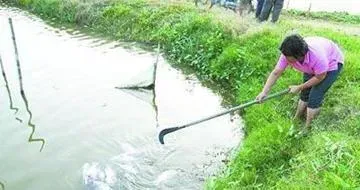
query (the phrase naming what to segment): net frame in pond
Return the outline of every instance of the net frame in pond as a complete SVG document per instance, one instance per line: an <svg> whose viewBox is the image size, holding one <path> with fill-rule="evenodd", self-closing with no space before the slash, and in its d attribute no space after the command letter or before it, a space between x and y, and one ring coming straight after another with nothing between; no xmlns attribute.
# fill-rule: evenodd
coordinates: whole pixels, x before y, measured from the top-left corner
<svg viewBox="0 0 360 190"><path fill-rule="evenodd" d="M155 89L156 78L157 74L157 70L160 53L160 44L158 44L157 49L157 53L156 60L152 68L153 69L152 74L152 80L148 81L137 81L134 83L134 78L142 74L137 75L131 79L129 80L132 81L127 83L133 83L133 84L121 85L123 86L116 87L114 88L120 89L137 90L141 89L148 90Z"/></svg>
<svg viewBox="0 0 360 190"><path fill-rule="evenodd" d="M156 89L155 87L156 85L157 71L159 59L161 47L159 43L157 47L157 52L156 59L153 65L152 78L151 82L146 84L145 82L145 84L141 82L131 85L124 85L119 87L115 87L116 89L120 89L122 91L138 99L150 104L153 108L155 112L156 125L157 129L159 127L158 112L158 108L156 102ZM151 98L151 103L147 100L145 100L139 95L142 94L149 95L147 94L151 93L152 99Z"/></svg>

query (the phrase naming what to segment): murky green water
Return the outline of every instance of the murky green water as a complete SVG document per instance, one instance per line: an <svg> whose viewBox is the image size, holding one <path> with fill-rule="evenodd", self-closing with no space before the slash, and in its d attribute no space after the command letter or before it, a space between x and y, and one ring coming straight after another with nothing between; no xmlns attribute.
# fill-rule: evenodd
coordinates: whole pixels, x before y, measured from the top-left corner
<svg viewBox="0 0 360 190"><path fill-rule="evenodd" d="M220 105L221 99L209 90L201 86L194 77L186 77L178 71L170 67L161 56L159 60L155 92L135 93L130 93L116 89L115 87L124 84L135 76L149 77L146 71L153 67L157 54L133 48L128 49L122 48L122 44L95 39L72 30L52 28L39 19L12 8L0 7L0 55L2 59L4 76L0 76L0 188L25 190L46 189L201 189L205 178L216 173L224 167L223 161L231 150L235 149L242 137L239 127L240 120L230 121L230 116L224 116L166 136L166 145L161 145L158 141L157 116L160 127L170 126L190 121L224 110ZM9 16L13 19L20 60L20 67L16 63L8 20ZM157 113L151 103L155 93ZM34 132L30 143L29 138L34 128ZM21 81L23 85L23 95L20 89ZM23 79L19 80L19 68Z"/></svg>

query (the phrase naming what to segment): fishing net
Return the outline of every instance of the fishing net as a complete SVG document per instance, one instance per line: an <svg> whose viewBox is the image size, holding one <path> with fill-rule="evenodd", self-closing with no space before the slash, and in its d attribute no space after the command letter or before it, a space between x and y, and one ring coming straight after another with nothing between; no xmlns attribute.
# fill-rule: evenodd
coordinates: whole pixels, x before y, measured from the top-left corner
<svg viewBox="0 0 360 190"><path fill-rule="evenodd" d="M157 51L157 55L155 63L150 67L144 71L141 72L137 75L133 77L124 84L121 85L117 87L116 88L124 90L135 90L146 89L151 90L149 89L154 89L156 77L156 73L158 61L159 59L160 49L160 45L158 45Z"/></svg>
<svg viewBox="0 0 360 190"><path fill-rule="evenodd" d="M117 87L116 88L121 90L126 93L134 97L152 105L155 103L155 92L156 74L159 57L160 51L160 45L158 45L157 51L157 55L156 60L152 66L143 71L131 78L124 84L121 85Z"/></svg>
<svg viewBox="0 0 360 190"><path fill-rule="evenodd" d="M157 125L158 127L158 110L156 102L156 93L155 89L156 79L157 68L160 52L160 45L158 45L157 51L157 55L155 63L149 68L137 75L131 78L126 84L127 85L123 85L116 87L116 88L138 99L151 105L154 109L155 113L155 117Z"/></svg>
<svg viewBox="0 0 360 190"><path fill-rule="evenodd" d="M134 90L139 89L153 89L154 83L155 82L154 77L154 65L152 65L152 66L143 71L140 71L139 73L122 84L116 87L116 88L121 89L130 89Z"/></svg>

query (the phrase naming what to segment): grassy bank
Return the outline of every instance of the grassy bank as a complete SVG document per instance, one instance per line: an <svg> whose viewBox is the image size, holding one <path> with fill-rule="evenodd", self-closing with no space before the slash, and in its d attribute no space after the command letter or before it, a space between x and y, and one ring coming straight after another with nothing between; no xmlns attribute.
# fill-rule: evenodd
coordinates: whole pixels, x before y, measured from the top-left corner
<svg viewBox="0 0 360 190"><path fill-rule="evenodd" d="M210 189L247 189L258 188L301 189L305 188L324 189L354 188L360 186L360 116L360 46L360 39L355 36L325 28L319 28L284 19L277 25L257 24L245 30L227 24L215 14L211 14L195 9L192 4L163 4L158 1L124 0L99 1L93 0L81 1L63 0L8 0L45 18L54 18L59 22L76 24L80 26L87 26L95 31L117 39L153 43L161 43L168 58L175 65L192 69L202 81L216 84L216 88L221 94L226 95L229 103L238 104L255 97L262 87L264 81L274 65L279 55L278 47L284 36L294 29L306 36L317 35L327 37L340 44L346 56L346 63L340 78L329 92L319 118L315 121L313 131L309 136L298 139L288 135L292 117L298 97L289 95L248 109L244 112L243 117L246 123L246 138L239 152L224 173L213 179L208 179L206 187ZM273 91L285 88L290 84L298 84L301 80L301 75L289 69L277 84Z"/></svg>
<svg viewBox="0 0 360 190"><path fill-rule="evenodd" d="M300 17L308 19L319 19L334 22L346 23L353 24L360 24L360 15L352 15L348 13L344 12L307 12L295 10L288 10L290 11L286 11L285 14L291 16L300 18L298 17Z"/></svg>

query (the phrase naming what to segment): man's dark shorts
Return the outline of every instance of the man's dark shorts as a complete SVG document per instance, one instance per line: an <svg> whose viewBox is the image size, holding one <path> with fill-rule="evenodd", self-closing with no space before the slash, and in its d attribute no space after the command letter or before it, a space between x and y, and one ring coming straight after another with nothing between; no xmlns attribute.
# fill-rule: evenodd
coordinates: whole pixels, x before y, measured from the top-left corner
<svg viewBox="0 0 360 190"><path fill-rule="evenodd" d="M325 94L335 81L337 78L342 69L343 64L339 63L338 64L338 69L336 70L327 72L325 79L315 86L311 87L302 91L301 90L300 99L305 102L309 102L307 107L314 109L320 107L323 101ZM304 73L303 79L304 81L305 82L312 78L315 75L309 75L311 74Z"/></svg>

